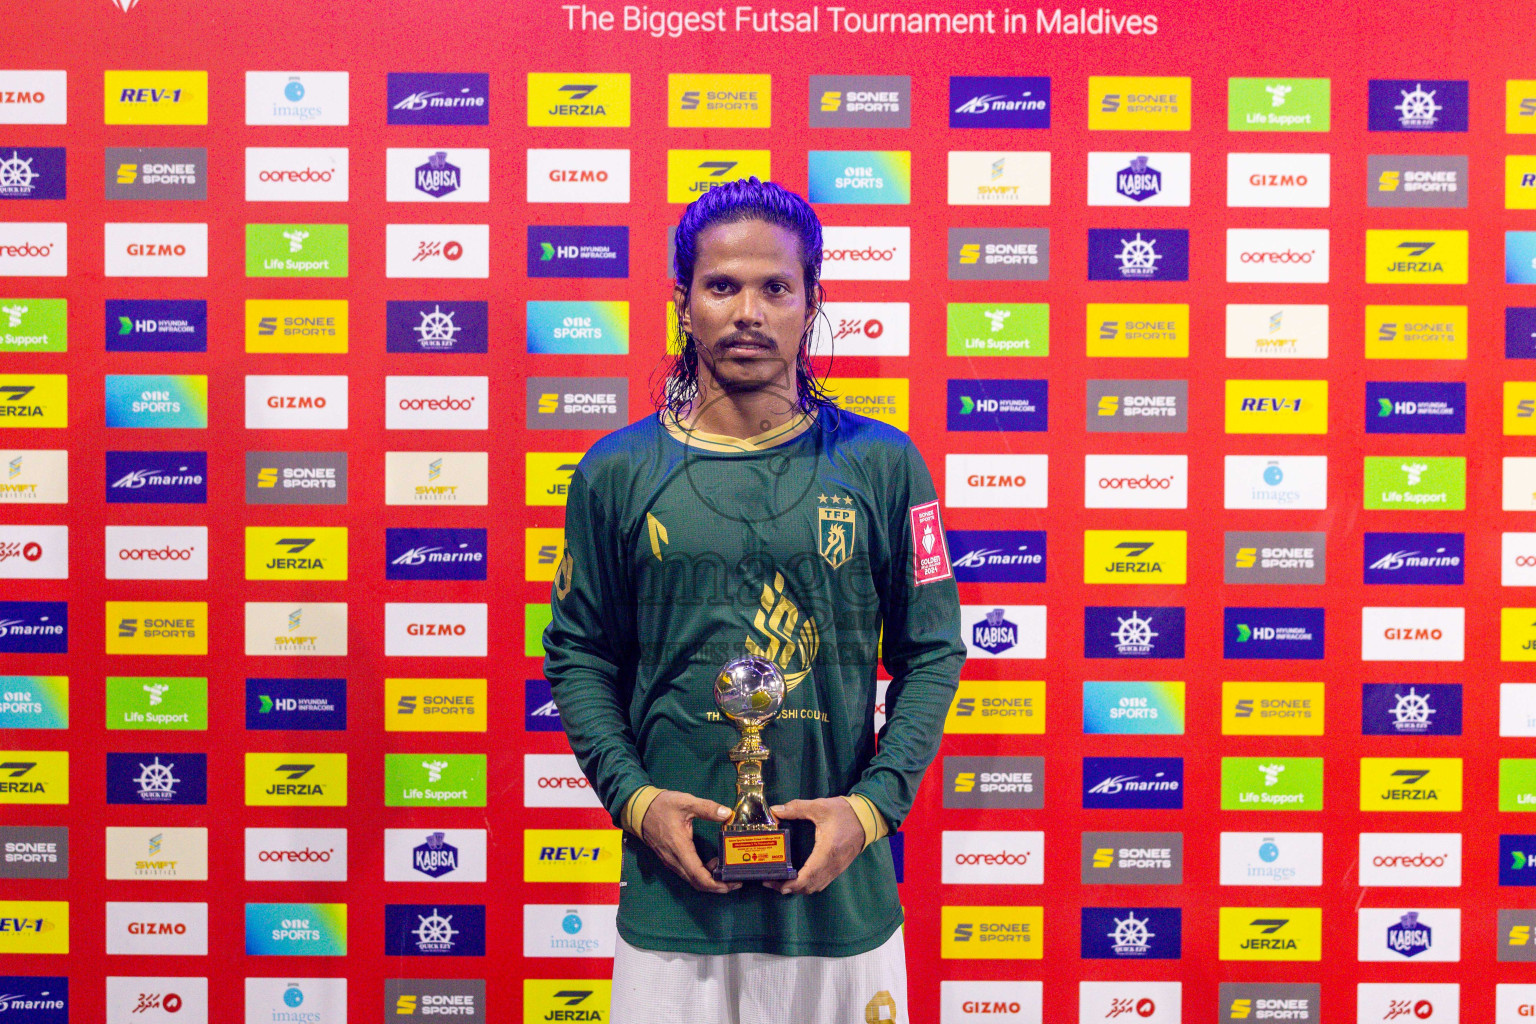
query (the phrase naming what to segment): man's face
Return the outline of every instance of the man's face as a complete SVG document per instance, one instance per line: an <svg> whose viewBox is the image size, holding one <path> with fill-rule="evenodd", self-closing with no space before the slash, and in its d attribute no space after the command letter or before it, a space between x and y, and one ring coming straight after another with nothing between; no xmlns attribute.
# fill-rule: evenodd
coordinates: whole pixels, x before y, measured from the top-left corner
<svg viewBox="0 0 1536 1024"><path fill-rule="evenodd" d="M698 235L698 252L690 289L676 288L675 297L681 328L693 335L698 345L701 387L712 381L724 390L757 390L772 386L794 394L796 386L795 369L801 339L816 309L805 289L798 238L783 227L757 220L711 225Z"/></svg>

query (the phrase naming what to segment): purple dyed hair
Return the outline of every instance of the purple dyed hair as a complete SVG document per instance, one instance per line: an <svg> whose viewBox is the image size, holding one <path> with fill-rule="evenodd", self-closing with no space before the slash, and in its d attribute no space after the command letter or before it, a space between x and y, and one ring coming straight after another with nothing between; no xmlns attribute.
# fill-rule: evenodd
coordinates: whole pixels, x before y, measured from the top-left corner
<svg viewBox="0 0 1536 1024"><path fill-rule="evenodd" d="M756 220L780 226L798 239L806 295L820 308L824 295L820 282L823 242L821 222L809 204L799 195L773 182L762 182L755 176L724 183L708 190L688 205L674 233L676 281L687 291L691 287L698 255L698 238L703 230L712 225ZM663 406L675 412L687 405L698 393L698 346L691 333L684 333L682 350L672 364L663 385ZM836 404L815 374L808 353L811 325L801 337L797 358L797 404L803 412Z"/></svg>

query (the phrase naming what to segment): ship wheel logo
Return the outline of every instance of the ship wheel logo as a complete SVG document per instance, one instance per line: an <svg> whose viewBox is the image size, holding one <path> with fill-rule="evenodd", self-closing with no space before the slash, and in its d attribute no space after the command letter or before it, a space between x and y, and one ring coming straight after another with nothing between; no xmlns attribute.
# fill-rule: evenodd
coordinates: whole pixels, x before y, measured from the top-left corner
<svg viewBox="0 0 1536 1024"><path fill-rule="evenodd" d="M1138 231L1133 239L1121 239L1122 251L1114 258L1119 261L1122 275L1126 277L1151 277L1156 271L1156 261L1163 257L1155 251L1156 239L1143 239Z"/></svg>
<svg viewBox="0 0 1536 1024"><path fill-rule="evenodd" d="M141 798L147 800L168 800L174 797L174 787L180 780L173 776L174 762L165 765L159 764L158 755L147 765L140 763L141 773L134 781L138 785Z"/></svg>
<svg viewBox="0 0 1536 1024"><path fill-rule="evenodd" d="M1142 618L1135 610L1129 618L1117 618L1120 627L1111 634L1116 641L1118 654L1146 654L1152 651L1152 639L1159 635L1151 629L1151 618Z"/></svg>
<svg viewBox="0 0 1536 1024"><path fill-rule="evenodd" d="M441 916L435 907L430 916L418 915L419 927L412 932L418 938L418 947L425 951L446 951L452 948L452 938L459 933L451 927L452 915Z"/></svg>
<svg viewBox="0 0 1536 1024"><path fill-rule="evenodd" d="M1393 716L1396 727L1403 731L1426 731L1429 726L1429 716L1436 712L1430 707L1427 695L1417 695L1415 688L1411 687L1407 694L1395 694L1396 703L1389 713Z"/></svg>
<svg viewBox="0 0 1536 1024"><path fill-rule="evenodd" d="M1444 108L1434 102L1435 91L1424 91L1421 84L1417 84L1413 91L1401 90L1402 102L1394 108L1401 114L1401 121L1404 127L1429 127L1435 123L1435 115Z"/></svg>
<svg viewBox="0 0 1536 1024"><path fill-rule="evenodd" d="M40 176L31 169L32 158L21 158L16 150L14 150L11 158L0 160L0 189L22 191L29 190L33 180Z"/></svg>
<svg viewBox="0 0 1536 1024"><path fill-rule="evenodd" d="M1148 930L1149 919L1136 919L1133 912L1129 912L1125 919L1114 918L1115 927L1113 932L1106 934L1113 940L1115 953L1122 955L1138 955L1146 953L1150 949L1149 942L1155 935Z"/></svg>
<svg viewBox="0 0 1536 1024"><path fill-rule="evenodd" d="M421 323L414 328L422 343L440 342L453 343L456 333L462 329L452 322L456 311L442 312L439 305L435 305L432 313L420 312Z"/></svg>

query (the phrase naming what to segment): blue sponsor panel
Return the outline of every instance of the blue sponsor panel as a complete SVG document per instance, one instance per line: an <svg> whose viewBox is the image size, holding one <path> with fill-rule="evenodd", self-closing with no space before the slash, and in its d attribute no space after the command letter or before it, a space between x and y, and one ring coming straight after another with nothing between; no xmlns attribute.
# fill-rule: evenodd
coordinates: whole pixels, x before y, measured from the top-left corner
<svg viewBox="0 0 1536 1024"><path fill-rule="evenodd" d="M1051 120L1051 81L1048 77L988 76L951 76L949 80L949 124L951 128L1049 129Z"/></svg>
<svg viewBox="0 0 1536 1024"><path fill-rule="evenodd" d="M207 304L205 300L142 300L108 299L105 305L105 346L107 351L122 352L206 352L208 343Z"/></svg>
<svg viewBox="0 0 1536 1024"><path fill-rule="evenodd" d="M0 1017L16 1024L70 1024L69 978L61 976L0 976Z"/></svg>
<svg viewBox="0 0 1536 1024"><path fill-rule="evenodd" d="M1084 609L1084 658L1183 658L1185 654L1185 609L1181 607L1111 606L1089 606Z"/></svg>
<svg viewBox="0 0 1536 1024"><path fill-rule="evenodd" d="M629 230L627 226L554 226L528 225L527 230L527 275L536 278L627 278L629 274Z"/></svg>
<svg viewBox="0 0 1536 1024"><path fill-rule="evenodd" d="M62 147L6 147L0 150L0 200L62 200L66 198L66 150Z"/></svg>
<svg viewBox="0 0 1536 1024"><path fill-rule="evenodd" d="M1081 959L1179 959L1181 955L1181 908L1157 907L1082 907L1080 953Z"/></svg>
<svg viewBox="0 0 1536 1024"><path fill-rule="evenodd" d="M392 125L489 125L489 73L404 73L390 72L387 85L388 123Z"/></svg>
<svg viewBox="0 0 1536 1024"><path fill-rule="evenodd" d="M386 956L485 956L485 909L484 905L438 904L404 905L390 904L385 906L384 951Z"/></svg>
<svg viewBox="0 0 1536 1024"><path fill-rule="evenodd" d="M0 654L27 653L68 654L68 606L66 602L0 601Z"/></svg>
<svg viewBox="0 0 1536 1024"><path fill-rule="evenodd" d="M1468 81L1418 79L1388 80L1371 79L1368 86L1368 131L1449 132L1465 132L1468 128Z"/></svg>
<svg viewBox="0 0 1536 1024"><path fill-rule="evenodd" d="M438 354L483 353L488 352L488 303L484 301L460 300L439 301L388 301L386 308L386 350L391 353L434 353Z"/></svg>
<svg viewBox="0 0 1536 1024"><path fill-rule="evenodd" d="M1509 359L1529 359L1536 358L1536 307L1507 307L1505 311L1505 356Z"/></svg>
<svg viewBox="0 0 1536 1024"><path fill-rule="evenodd" d="M1506 231L1505 242L1506 284L1536 284L1536 231Z"/></svg>
<svg viewBox="0 0 1536 1024"><path fill-rule="evenodd" d="M1189 272L1189 232L1182 229L1125 229L1108 228L1104 229L1089 229L1088 260L1089 280L1100 281L1187 281Z"/></svg>
<svg viewBox="0 0 1536 1024"><path fill-rule="evenodd" d="M246 683L245 716L246 730L341 731L347 729L347 685L345 679L309 679L247 678Z"/></svg>
<svg viewBox="0 0 1536 1024"><path fill-rule="evenodd" d="M487 531L482 528L443 529L389 528L386 532L386 578L390 580L415 581L422 580L485 580L487 576Z"/></svg>
<svg viewBox="0 0 1536 1024"><path fill-rule="evenodd" d="M207 453L200 451L107 451L105 461L105 490L107 503L207 504Z"/></svg>
<svg viewBox="0 0 1536 1024"><path fill-rule="evenodd" d="M551 686L546 679L525 679L525 731L564 732L563 722L553 699Z"/></svg>
<svg viewBox="0 0 1536 1024"><path fill-rule="evenodd" d="M1363 538L1363 571L1365 584L1442 585L1460 585L1464 583L1465 535L1461 533L1368 533Z"/></svg>
<svg viewBox="0 0 1536 1024"><path fill-rule="evenodd" d="M947 534L951 563L957 582L1045 582L1047 559L1046 531L998 530L950 530Z"/></svg>
<svg viewBox="0 0 1536 1024"><path fill-rule="evenodd" d="M1229 607L1224 609L1224 658L1235 660L1317 660L1324 658L1324 608Z"/></svg>
<svg viewBox="0 0 1536 1024"><path fill-rule="evenodd" d="M175 805L205 805L207 801L207 754L163 751L144 753L107 752L106 757L107 804L160 806Z"/></svg>
<svg viewBox="0 0 1536 1024"><path fill-rule="evenodd" d="M1048 410L1048 381L1011 379L952 379L948 381L947 426L948 431L1021 431L1042 432L1047 430Z"/></svg>
<svg viewBox="0 0 1536 1024"><path fill-rule="evenodd" d="M1461 684L1372 684L1362 685L1362 735L1416 736L1420 735L1457 736L1462 734L1463 688Z"/></svg>
<svg viewBox="0 0 1536 1024"><path fill-rule="evenodd" d="M1536 835L1499 835L1499 886L1536 886Z"/></svg>
<svg viewBox="0 0 1536 1024"><path fill-rule="evenodd" d="M889 841L896 881L900 883L904 882L904 832L899 831L889 836Z"/></svg>
<svg viewBox="0 0 1536 1024"><path fill-rule="evenodd" d="M1182 758L1154 757L1084 757L1083 762L1083 778L1082 805L1084 809L1182 809L1184 802L1184 767Z"/></svg>
<svg viewBox="0 0 1536 1024"><path fill-rule="evenodd" d="M1365 418L1366 433L1397 434L1464 434L1466 430L1466 384L1461 382L1367 382Z"/></svg>

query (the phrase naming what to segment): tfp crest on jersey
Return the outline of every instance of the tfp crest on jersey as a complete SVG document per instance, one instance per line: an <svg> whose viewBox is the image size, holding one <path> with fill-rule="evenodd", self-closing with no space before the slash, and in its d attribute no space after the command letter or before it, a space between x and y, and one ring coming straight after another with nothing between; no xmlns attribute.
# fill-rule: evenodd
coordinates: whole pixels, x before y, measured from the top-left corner
<svg viewBox="0 0 1536 1024"><path fill-rule="evenodd" d="M856 511L852 508L853 498L819 495L819 501L824 502L831 500L833 507L818 507L818 551L832 568L836 569L846 562L852 553L856 536Z"/></svg>

